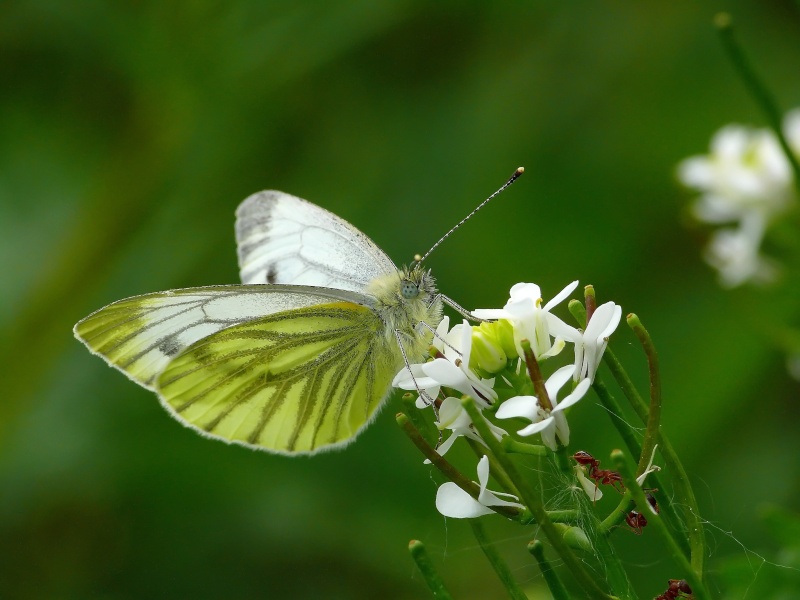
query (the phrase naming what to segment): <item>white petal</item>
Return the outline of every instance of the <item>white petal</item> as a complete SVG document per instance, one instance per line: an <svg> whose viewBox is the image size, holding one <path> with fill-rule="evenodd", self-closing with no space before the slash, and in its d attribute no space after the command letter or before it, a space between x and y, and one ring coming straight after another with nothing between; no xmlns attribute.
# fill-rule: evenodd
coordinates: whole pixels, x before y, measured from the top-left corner
<svg viewBox="0 0 800 600"><path fill-rule="evenodd" d="M447 387L457 388L457 386L462 385L466 380L465 374L451 362L445 359L438 358L423 365L423 370L425 374L432 378L438 383Z"/></svg>
<svg viewBox="0 0 800 600"><path fill-rule="evenodd" d="M510 290L510 301L515 302L525 299L530 299L535 302L541 298L541 291L537 284L520 282L514 285Z"/></svg>
<svg viewBox="0 0 800 600"><path fill-rule="evenodd" d="M566 417L563 412L557 412L553 415L555 422L555 427L553 428L554 434L561 442L565 446L569 445L570 435L570 431ZM543 438L544 440L544 433Z"/></svg>
<svg viewBox="0 0 800 600"><path fill-rule="evenodd" d="M555 406L557 393L572 376L575 370L575 364L562 367L552 374L545 383L545 387L551 400Z"/></svg>
<svg viewBox="0 0 800 600"><path fill-rule="evenodd" d="M468 322L464 319L462 325L462 330L460 344L461 342L460 348L462 352L462 368L467 371L469 364L471 351L472 329Z"/></svg>
<svg viewBox="0 0 800 600"><path fill-rule="evenodd" d="M444 347L444 340L448 332L449 326L449 316L445 315L440 323L436 329L436 334L433 339L432 345L441 352Z"/></svg>
<svg viewBox="0 0 800 600"><path fill-rule="evenodd" d="M485 490L488 483L489 473L490 468L489 463L488 456L484 455L480 460L477 466L477 471L478 477L481 493Z"/></svg>
<svg viewBox="0 0 800 600"><path fill-rule="evenodd" d="M601 334L612 324L616 311L615 309L617 305L613 302L607 302L597 308L591 317L584 334L587 340L596 340L600 337L606 337ZM619 318L611 329L608 335L613 332L619 322Z"/></svg>
<svg viewBox="0 0 800 600"><path fill-rule="evenodd" d="M522 505L516 502L503 500L490 490L484 490L480 495L480 503L486 506L514 506L520 508L524 508ZM509 494L502 494L506 496L517 499L516 496Z"/></svg>
<svg viewBox="0 0 800 600"><path fill-rule="evenodd" d="M494 512L484 506L452 482L447 482L439 487L436 497L436 508L442 515L453 518L474 518Z"/></svg>
<svg viewBox="0 0 800 600"><path fill-rule="evenodd" d="M551 335L561 337L573 343L583 338L583 334L577 329L569 325L555 315L548 313L545 316L549 330Z"/></svg>
<svg viewBox="0 0 800 600"><path fill-rule="evenodd" d="M438 412L438 418L441 428L449 428L453 423L464 411L460 399L453 397L447 397L442 403Z"/></svg>
<svg viewBox="0 0 800 600"><path fill-rule="evenodd" d="M510 315L503 309L475 309L470 313L474 316L480 319L492 320L507 319Z"/></svg>
<svg viewBox="0 0 800 600"><path fill-rule="evenodd" d="M554 417L549 417L539 422L534 423L522 429L517 432L519 435L527 437L544 431L549 428L554 422Z"/></svg>
<svg viewBox="0 0 800 600"><path fill-rule="evenodd" d="M451 447L460 436L461 435L452 434L435 450L440 456L444 456Z"/></svg>
<svg viewBox="0 0 800 600"><path fill-rule="evenodd" d="M549 311L550 309L558 304L571 294L573 290L577 287L579 281L575 280L569 284L560 292L548 302L544 306L544 311Z"/></svg>
<svg viewBox="0 0 800 600"><path fill-rule="evenodd" d="M601 499L603 495L598 485L587 477L583 469L579 466L575 466L575 473L579 482L591 500L594 502Z"/></svg>
<svg viewBox="0 0 800 600"><path fill-rule="evenodd" d="M553 451L557 451L556 434L556 427L549 427L541 432L541 437L543 444ZM551 417L554 422L555 419Z"/></svg>
<svg viewBox="0 0 800 600"><path fill-rule="evenodd" d="M583 379L568 396L567 396L553 408L552 413L560 412L573 405L583 398L592 383L590 379Z"/></svg>
<svg viewBox="0 0 800 600"><path fill-rule="evenodd" d="M496 418L503 419L519 417L526 418L530 420L538 420L538 399L534 396L517 396L508 399L502 403L496 412Z"/></svg>

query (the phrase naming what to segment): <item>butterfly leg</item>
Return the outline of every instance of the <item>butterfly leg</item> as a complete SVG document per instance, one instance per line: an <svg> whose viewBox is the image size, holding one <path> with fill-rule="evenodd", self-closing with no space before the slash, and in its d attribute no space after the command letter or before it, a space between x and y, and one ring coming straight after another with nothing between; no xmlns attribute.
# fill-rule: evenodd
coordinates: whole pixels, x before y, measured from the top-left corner
<svg viewBox="0 0 800 600"><path fill-rule="evenodd" d="M438 409L433 398L424 390L420 388L415 378L409 362L407 356L405 349L402 342L402 332L398 329L394 329L395 336L403 358L405 365L420 396L426 404L432 407L437 422L439 419ZM439 430L439 439L437 444L437 448L442 444L443 440L442 430Z"/></svg>
<svg viewBox="0 0 800 600"><path fill-rule="evenodd" d="M442 294L437 294L432 301L431 305L439 301L454 309L457 312L469 320L480 323L485 322L491 322L484 319L478 318L462 307L450 298Z"/></svg>
<svg viewBox="0 0 800 600"><path fill-rule="evenodd" d="M417 325L427 329L432 333L434 337L441 341L446 346L451 349L459 355L463 353L449 343L432 327L424 321L418 321ZM416 331L416 325L415 329Z"/></svg>

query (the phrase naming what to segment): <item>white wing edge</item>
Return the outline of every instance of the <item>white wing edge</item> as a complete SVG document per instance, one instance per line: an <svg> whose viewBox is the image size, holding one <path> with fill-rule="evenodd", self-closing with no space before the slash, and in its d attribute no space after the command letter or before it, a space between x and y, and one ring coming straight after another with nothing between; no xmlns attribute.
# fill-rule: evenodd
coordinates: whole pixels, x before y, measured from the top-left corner
<svg viewBox="0 0 800 600"><path fill-rule="evenodd" d="M324 446L314 450L308 451L307 450L292 452L274 449L252 444L238 440L231 440L208 432L190 423L181 417L163 397L155 390L160 403L176 421L185 427L194 431L205 438L223 442L228 445L244 447L253 451L260 451L265 453L291 457L298 456L310 456L344 448L356 440L361 434L377 417L395 389L390 385L388 389L369 418L350 438Z"/></svg>

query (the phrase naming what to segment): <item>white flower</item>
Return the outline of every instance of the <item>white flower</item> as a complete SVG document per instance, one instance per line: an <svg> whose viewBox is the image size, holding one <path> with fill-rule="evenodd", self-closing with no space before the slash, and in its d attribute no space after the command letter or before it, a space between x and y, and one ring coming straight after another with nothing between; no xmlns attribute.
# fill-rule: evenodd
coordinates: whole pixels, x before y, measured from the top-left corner
<svg viewBox="0 0 800 600"><path fill-rule="evenodd" d="M530 420L531 424L516 432L523 437L541 433L543 443L554 452L557 448L557 437L564 446L569 444L569 428L563 411L579 401L585 394L591 384L589 379L582 380L569 395L564 398L561 403L557 403L557 393L572 376L576 369L574 365L568 365L555 371L545 383L545 387L553 406L552 410L542 407L535 396L518 396L510 398L501 404L495 416L500 419L519 417Z"/></svg>
<svg viewBox="0 0 800 600"><path fill-rule="evenodd" d="M498 396L493 389L494 379L482 379L468 367L471 348L471 327L465 322L456 326L448 333L444 334L447 326L437 328L438 337L434 337L434 344L444 356L425 363L410 365L410 370L405 366L397 373L392 383L394 387L409 390L422 390L431 398L435 398L442 387L452 388L466 395L473 397L481 408L487 408ZM423 408L429 404L422 394L417 400L417 408Z"/></svg>
<svg viewBox="0 0 800 600"><path fill-rule="evenodd" d="M738 228L734 229L727 228L718 230L713 234L704 254L705 260L719 271L720 283L726 287L734 287L749 281L765 283L775 280L777 270L773 263L762 256L759 250L767 225L762 214L754 212L743 216Z"/></svg>
<svg viewBox="0 0 800 600"><path fill-rule="evenodd" d="M460 399L453 397L449 397L444 400L439 408L437 426L439 430L450 429L451 435L435 450L442 456L446 453L458 438L464 436L477 441L486 446L485 442L473 427L471 418L461 403ZM507 432L487 421L490 430L497 440L501 439ZM430 463L427 459L424 463Z"/></svg>
<svg viewBox="0 0 800 600"><path fill-rule="evenodd" d="M792 169L776 136L769 129L758 129L731 124L716 133L711 142L710 155L692 157L682 162L678 169L678 177L684 184L702 193L692 210L699 220L713 224L730 223L730 227L714 232L704 255L705 260L719 272L720 282L724 287L734 287L750 281L763 283L776 279L776 269L772 263L761 256L759 250L766 231L772 221L788 209L795 200ZM784 129L789 145L795 153L800 152L800 110L789 112L784 121Z"/></svg>
<svg viewBox="0 0 800 600"><path fill-rule="evenodd" d="M514 495L497 492L496 493L486 489L489 477L489 463L487 455L479 461L477 469L480 491L478 501L452 482L445 483L438 488L436 499L436 508L443 516L455 518L473 518L492 513L490 506L511 506L523 509L522 505L515 502L503 500L499 496L516 499Z"/></svg>
<svg viewBox="0 0 800 600"><path fill-rule="evenodd" d="M620 321L622 312L621 307L613 302L608 302L596 308L590 319L585 332L570 326L558 319L553 319L550 325L552 333L574 343L575 357L575 371L573 376L575 381L586 379L593 381L595 374L607 345L609 336L614 332Z"/></svg>
<svg viewBox="0 0 800 600"><path fill-rule="evenodd" d="M729 125L718 131L711 140L711 154L688 158L678 166L678 177L687 186L704 193L695 209L696 216L701 220L713 223L737 220L746 212L754 209L771 214L783 210L791 198L792 174L790 166L775 135L767 129L757 129L736 125Z"/></svg>
<svg viewBox="0 0 800 600"><path fill-rule="evenodd" d="M510 289L510 298L503 309L477 309L471 312L477 317L484 319L506 319L511 322L514 330L514 340L519 356L524 356L520 343L524 339L528 340L536 358L545 358L559 353L564 346L563 340L556 338L555 343L551 342L550 324L555 317L549 313L551 309L565 299L578 285L578 281L573 281L551 300L542 306L542 298L539 286L532 283L517 283Z"/></svg>

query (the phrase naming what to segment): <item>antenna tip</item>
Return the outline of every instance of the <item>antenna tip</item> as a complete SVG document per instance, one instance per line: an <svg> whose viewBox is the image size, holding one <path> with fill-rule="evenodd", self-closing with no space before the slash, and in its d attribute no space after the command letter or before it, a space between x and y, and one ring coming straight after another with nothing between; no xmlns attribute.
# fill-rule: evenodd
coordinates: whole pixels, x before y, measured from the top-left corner
<svg viewBox="0 0 800 600"><path fill-rule="evenodd" d="M516 173L520 175L525 171L524 167L519 167L516 169Z"/></svg>
<svg viewBox="0 0 800 600"><path fill-rule="evenodd" d="M422 257L420 254L415 254L413 258L414 261L419 262L421 261Z"/></svg>

